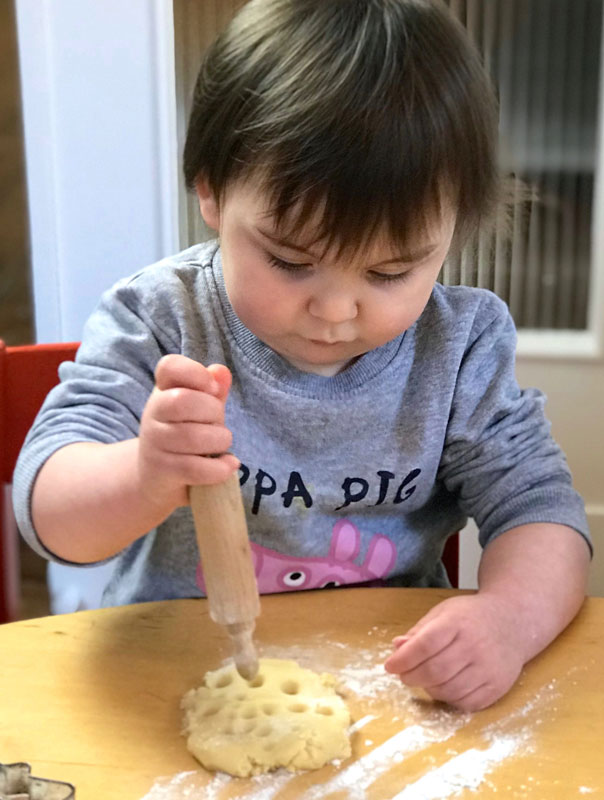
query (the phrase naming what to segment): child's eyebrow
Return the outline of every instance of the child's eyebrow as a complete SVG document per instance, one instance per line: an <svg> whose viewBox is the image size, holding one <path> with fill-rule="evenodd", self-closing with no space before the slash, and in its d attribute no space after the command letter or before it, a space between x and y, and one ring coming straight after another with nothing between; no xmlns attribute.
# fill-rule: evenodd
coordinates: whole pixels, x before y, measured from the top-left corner
<svg viewBox="0 0 604 800"><path fill-rule="evenodd" d="M400 256L378 262L367 268L371 269L395 263L411 263L422 260L432 254L438 247L438 243L431 243L416 250L401 254ZM257 231L265 238L277 245L304 255L309 256L316 260L318 257L310 250L300 245L288 241L267 231L257 228Z"/></svg>

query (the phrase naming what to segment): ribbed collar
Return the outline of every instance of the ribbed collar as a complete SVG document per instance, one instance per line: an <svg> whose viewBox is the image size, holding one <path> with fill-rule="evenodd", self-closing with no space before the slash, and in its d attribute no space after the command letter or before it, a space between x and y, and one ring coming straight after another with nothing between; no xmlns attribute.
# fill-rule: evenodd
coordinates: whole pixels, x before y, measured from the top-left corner
<svg viewBox="0 0 604 800"><path fill-rule="evenodd" d="M304 396L321 397L333 397L342 395L365 384L385 369L399 353L406 333L404 332L394 339L362 356L346 369L332 377L326 377L299 370L263 342L242 323L233 309L228 297L223 276L220 248L218 247L212 255L212 273L230 337L236 344L245 358L265 375L278 383L285 384L284 389Z"/></svg>

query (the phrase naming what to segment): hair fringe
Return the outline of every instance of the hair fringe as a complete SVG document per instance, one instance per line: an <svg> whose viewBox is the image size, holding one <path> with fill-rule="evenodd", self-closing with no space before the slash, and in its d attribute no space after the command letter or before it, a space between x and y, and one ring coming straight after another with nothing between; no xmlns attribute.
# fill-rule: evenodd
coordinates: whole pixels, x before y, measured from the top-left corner
<svg viewBox="0 0 604 800"><path fill-rule="evenodd" d="M478 229L500 219L508 195L497 165L497 105L492 86L464 29L439 0L249 0L207 52L198 77L184 150L183 169L189 189L203 176L220 202L232 183L253 177L266 193L279 227L302 230L311 219L317 223L317 237L342 249L359 247L385 231L396 245L425 231L435 214L440 215L446 203L457 211L455 247L462 247Z"/></svg>

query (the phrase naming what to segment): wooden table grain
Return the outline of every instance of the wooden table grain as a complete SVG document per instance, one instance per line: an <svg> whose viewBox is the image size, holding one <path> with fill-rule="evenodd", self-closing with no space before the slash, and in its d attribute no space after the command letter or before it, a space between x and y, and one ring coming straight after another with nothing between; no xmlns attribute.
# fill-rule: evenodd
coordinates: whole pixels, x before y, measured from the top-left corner
<svg viewBox="0 0 604 800"><path fill-rule="evenodd" d="M604 599L588 598L576 620L545 652L528 664L515 688L495 706L474 715L455 712L403 687L380 668L393 636L404 631L436 603L456 592L443 590L362 588L328 590L264 596L256 635L261 655L292 657L315 669L332 671L338 678L357 727L352 734L353 757L340 764L293 776L281 774L254 780L233 779L207 774L186 750L179 701L186 691L199 685L206 670L217 668L229 654L227 637L209 618L205 600L180 600L141 604L23 621L0 626L0 763L29 762L34 775L74 783L77 800L179 800L183 798L248 798L362 800L439 800L482 797L538 799L604 798Z"/></svg>

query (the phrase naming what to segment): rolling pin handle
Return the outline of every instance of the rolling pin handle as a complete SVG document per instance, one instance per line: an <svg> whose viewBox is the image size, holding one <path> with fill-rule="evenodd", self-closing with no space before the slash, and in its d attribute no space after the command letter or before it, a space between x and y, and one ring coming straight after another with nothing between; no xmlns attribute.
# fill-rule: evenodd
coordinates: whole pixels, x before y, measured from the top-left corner
<svg viewBox="0 0 604 800"><path fill-rule="evenodd" d="M226 628L233 646L235 665L241 676L251 680L258 672L258 660L252 637L255 626L255 618L260 614L260 602L238 477L235 473L221 484L189 487L189 495L203 570L211 619Z"/></svg>
<svg viewBox="0 0 604 800"><path fill-rule="evenodd" d="M227 632L233 644L233 649L235 665L238 673L245 679L249 681L254 679L258 672L259 666L256 648L253 642L253 632L256 624L253 621L249 623L238 623L227 625Z"/></svg>

